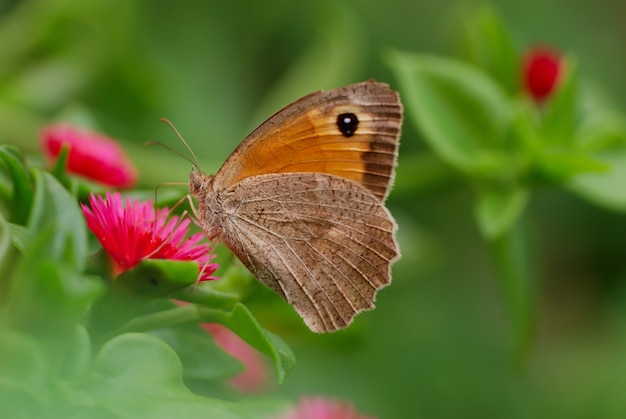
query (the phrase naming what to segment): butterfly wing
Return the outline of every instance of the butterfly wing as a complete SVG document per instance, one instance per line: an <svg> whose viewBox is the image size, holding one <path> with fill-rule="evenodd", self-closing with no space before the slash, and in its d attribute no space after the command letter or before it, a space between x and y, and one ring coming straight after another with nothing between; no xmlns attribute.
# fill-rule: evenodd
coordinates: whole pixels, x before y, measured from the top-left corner
<svg viewBox="0 0 626 419"><path fill-rule="evenodd" d="M224 241L254 275L262 282L287 300L303 318L308 327L315 332L329 332L346 327L360 311L373 308L376 292L390 282L390 265L399 255L395 237L396 224L392 217L376 196L355 183L338 177L319 173L279 173L250 177L242 180L231 190L218 197L223 209Z"/></svg>
<svg viewBox="0 0 626 419"><path fill-rule="evenodd" d="M380 200L384 202L393 179L397 156L398 139L402 122L402 106L397 93L389 89L388 85L372 81L368 81L325 92L319 92L308 95L282 109L262 124L245 139L229 157L215 177L215 190L226 189L246 178L271 173L310 172L330 174L354 181L371 191Z"/></svg>

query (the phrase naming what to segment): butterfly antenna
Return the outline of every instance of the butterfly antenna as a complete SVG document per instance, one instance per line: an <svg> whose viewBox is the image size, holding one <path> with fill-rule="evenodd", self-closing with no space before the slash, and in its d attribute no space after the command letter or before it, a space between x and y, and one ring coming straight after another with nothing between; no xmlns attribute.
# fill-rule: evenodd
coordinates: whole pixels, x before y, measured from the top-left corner
<svg viewBox="0 0 626 419"><path fill-rule="evenodd" d="M168 119L164 118L160 118L160 121L168 125L183 144L193 159L187 157L168 146L160 142L156 141L150 141L146 142L146 146L154 145L158 145L168 150L190 162L198 171L201 171L199 161L197 157L191 148L173 124Z"/></svg>
<svg viewBox="0 0 626 419"><path fill-rule="evenodd" d="M151 141L144 142L145 146L152 146L154 145L159 146L171 152L189 162L196 168L199 170L198 162L193 160L187 156L186 156L174 149L163 143L159 141L155 141L151 140Z"/></svg>

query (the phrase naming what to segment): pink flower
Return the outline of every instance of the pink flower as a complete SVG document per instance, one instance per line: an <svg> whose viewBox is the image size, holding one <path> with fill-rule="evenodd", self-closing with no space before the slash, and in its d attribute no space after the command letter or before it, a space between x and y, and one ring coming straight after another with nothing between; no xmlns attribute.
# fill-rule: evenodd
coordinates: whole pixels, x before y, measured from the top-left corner
<svg viewBox="0 0 626 419"><path fill-rule="evenodd" d="M246 367L244 371L230 380L230 384L239 391L246 393L254 393L268 388L269 384L269 372L268 367L261 357L258 351L249 345L232 331L223 325L212 323L202 324L206 330L213 335L214 339L223 350L241 362Z"/></svg>
<svg viewBox="0 0 626 419"><path fill-rule="evenodd" d="M217 279L211 275L219 266L208 262L214 257L209 254L210 246L206 243L200 244L199 241L204 237L203 233L197 233L185 239L190 222L189 217L181 220L166 208L155 210L151 201L141 202L127 198L125 204L119 192L107 193L105 199L92 193L89 199L89 206L80 204L89 228L95 235L114 263L114 273L117 275L135 266L143 259L163 259L195 261L199 264L200 280Z"/></svg>
<svg viewBox="0 0 626 419"><path fill-rule="evenodd" d="M558 54L550 49L544 47L530 50L525 56L523 66L523 80L525 89L538 104L547 98L553 92L562 71L562 59Z"/></svg>
<svg viewBox="0 0 626 419"><path fill-rule="evenodd" d="M298 406L293 407L277 419L374 419L374 417L360 415L356 412L351 404L334 401L321 397L310 398L302 397L299 402Z"/></svg>
<svg viewBox="0 0 626 419"><path fill-rule="evenodd" d="M137 176L136 170L129 161L118 143L109 138L88 130L81 130L69 124L56 124L45 128L41 133L41 145L49 160L53 161L60 153L63 147L69 147L67 166L68 172L79 175L108 186L119 187L130 187L136 182Z"/></svg>

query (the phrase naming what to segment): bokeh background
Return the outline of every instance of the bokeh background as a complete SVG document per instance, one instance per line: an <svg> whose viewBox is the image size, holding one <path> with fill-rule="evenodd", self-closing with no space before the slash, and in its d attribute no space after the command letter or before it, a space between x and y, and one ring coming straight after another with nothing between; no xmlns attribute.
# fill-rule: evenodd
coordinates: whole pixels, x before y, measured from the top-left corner
<svg viewBox="0 0 626 419"><path fill-rule="evenodd" d="M417 182L407 179L402 165L432 155L412 123L405 123L396 187L387 204L398 220L403 259L394 266L394 283L379 294L376 311L362 314L348 330L322 337L308 332L289 307L261 290L249 305L266 327L283 337L295 352L299 365L285 383L270 390L270 394L296 399L301 395L323 395L353 401L359 411L384 418L617 418L626 416L626 214L607 212L563 191L545 188L534 195L525 219L532 246L535 329L530 349L522 360L513 355L511 332L492 258L474 223L471 188L450 169ZM18 145L38 159L38 130L53 120L67 120L93 127L121 141L140 171L140 187L150 191L160 182L186 182L191 164L162 149L143 147L146 140L158 140L182 151L182 145L158 119L165 116L177 126L208 172L213 172L247 133L276 110L303 94L372 78L398 86L384 60L389 48L455 55L464 20L482 2L421 0L274 1L54 0L0 1L0 142ZM626 109L626 3L622 0L562 1L491 1L520 45L549 44L577 59L581 76L608 92L619 109Z"/></svg>

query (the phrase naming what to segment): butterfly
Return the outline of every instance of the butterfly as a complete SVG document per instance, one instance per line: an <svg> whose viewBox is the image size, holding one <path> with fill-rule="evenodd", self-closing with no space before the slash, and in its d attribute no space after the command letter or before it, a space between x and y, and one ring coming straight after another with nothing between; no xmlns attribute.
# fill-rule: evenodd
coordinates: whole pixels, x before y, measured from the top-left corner
<svg viewBox="0 0 626 419"><path fill-rule="evenodd" d="M397 225L384 203L394 179L403 114L403 109L398 93L391 90L388 85L370 80L332 90L313 93L290 104L270 117L240 143L214 176L193 168L190 174L189 191L197 199L196 221L211 241L224 243L259 280L292 305L313 332L331 332L347 327L358 313L373 308L377 291L391 282L391 264L399 258L399 248L395 238Z"/></svg>

